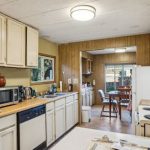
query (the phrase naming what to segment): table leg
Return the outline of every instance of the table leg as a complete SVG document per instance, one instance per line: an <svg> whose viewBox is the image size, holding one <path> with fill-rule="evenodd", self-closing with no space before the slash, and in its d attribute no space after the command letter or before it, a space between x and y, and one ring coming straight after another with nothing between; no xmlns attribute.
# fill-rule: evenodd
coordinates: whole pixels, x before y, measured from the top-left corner
<svg viewBox="0 0 150 150"><path fill-rule="evenodd" d="M109 116L111 119L111 96L109 96Z"/></svg>
<svg viewBox="0 0 150 150"><path fill-rule="evenodd" d="M121 100L121 97L119 100L119 111L120 121L121 119L121 102L120 104Z"/></svg>

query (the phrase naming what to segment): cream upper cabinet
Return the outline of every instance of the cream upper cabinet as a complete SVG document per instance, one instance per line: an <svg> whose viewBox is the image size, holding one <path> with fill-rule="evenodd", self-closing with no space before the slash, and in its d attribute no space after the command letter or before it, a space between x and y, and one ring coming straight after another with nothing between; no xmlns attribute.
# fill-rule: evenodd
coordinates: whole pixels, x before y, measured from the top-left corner
<svg viewBox="0 0 150 150"><path fill-rule="evenodd" d="M29 67L37 67L38 65L38 44L39 34L37 30L30 27L27 27L27 58L26 62L27 60L26 65Z"/></svg>
<svg viewBox="0 0 150 150"><path fill-rule="evenodd" d="M21 22L18 22L14 20L8 19L7 22L7 61L6 61L8 66L24 67L25 65L25 25L20 23Z"/></svg>
<svg viewBox="0 0 150 150"><path fill-rule="evenodd" d="M5 65L6 51L6 18L0 15L0 65Z"/></svg>

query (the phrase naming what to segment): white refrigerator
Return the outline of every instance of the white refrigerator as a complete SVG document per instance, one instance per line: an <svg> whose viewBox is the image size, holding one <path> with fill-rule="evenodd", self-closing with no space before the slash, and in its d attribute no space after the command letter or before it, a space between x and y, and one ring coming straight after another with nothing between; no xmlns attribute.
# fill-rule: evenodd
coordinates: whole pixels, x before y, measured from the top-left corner
<svg viewBox="0 0 150 150"><path fill-rule="evenodd" d="M134 128L136 125L136 124L138 121L137 115L139 102L143 99L148 100L150 101L150 66L134 66L132 72L132 124L133 122L135 124Z"/></svg>

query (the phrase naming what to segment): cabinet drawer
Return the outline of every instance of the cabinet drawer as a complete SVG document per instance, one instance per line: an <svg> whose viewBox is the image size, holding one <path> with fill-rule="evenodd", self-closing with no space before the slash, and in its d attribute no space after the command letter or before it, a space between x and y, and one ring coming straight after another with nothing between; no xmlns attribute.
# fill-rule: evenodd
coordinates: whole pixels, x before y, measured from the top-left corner
<svg viewBox="0 0 150 150"><path fill-rule="evenodd" d="M55 102L55 107L59 107L60 106L65 105L65 98L61 98L63 99L60 99L56 101Z"/></svg>
<svg viewBox="0 0 150 150"><path fill-rule="evenodd" d="M78 94L75 94L74 96L74 100L78 100Z"/></svg>
<svg viewBox="0 0 150 150"><path fill-rule="evenodd" d="M0 130L4 128L7 128L8 127L16 124L16 114L14 114L12 115L0 118Z"/></svg>
<svg viewBox="0 0 150 150"><path fill-rule="evenodd" d="M54 102L49 102L51 103L46 104L46 111L49 111L54 109Z"/></svg>
<svg viewBox="0 0 150 150"><path fill-rule="evenodd" d="M73 95L71 96L66 97L66 103L69 103L73 101L74 99Z"/></svg>

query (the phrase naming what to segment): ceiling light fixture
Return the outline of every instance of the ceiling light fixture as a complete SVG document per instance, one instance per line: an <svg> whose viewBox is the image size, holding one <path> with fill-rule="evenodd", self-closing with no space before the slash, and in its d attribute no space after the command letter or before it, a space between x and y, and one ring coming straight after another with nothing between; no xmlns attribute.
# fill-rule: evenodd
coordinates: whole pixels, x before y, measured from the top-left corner
<svg viewBox="0 0 150 150"><path fill-rule="evenodd" d="M115 48L115 53L125 53L126 52L126 48L117 48L116 50Z"/></svg>
<svg viewBox="0 0 150 150"><path fill-rule="evenodd" d="M96 9L94 7L87 5L79 5L74 7L70 10L70 14L73 19L80 21L88 21L94 18L96 13Z"/></svg>

